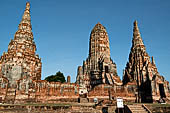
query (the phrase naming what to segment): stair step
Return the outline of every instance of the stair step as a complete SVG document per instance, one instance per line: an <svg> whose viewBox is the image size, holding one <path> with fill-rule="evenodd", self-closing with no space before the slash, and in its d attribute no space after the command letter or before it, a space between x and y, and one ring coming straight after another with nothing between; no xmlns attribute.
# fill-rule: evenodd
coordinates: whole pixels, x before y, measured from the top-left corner
<svg viewBox="0 0 170 113"><path fill-rule="evenodd" d="M143 108L136 108L128 107L131 109L145 109Z"/></svg>
<svg viewBox="0 0 170 113"><path fill-rule="evenodd" d="M139 109L139 110L144 108L134 108L130 107L130 109Z"/></svg>
<svg viewBox="0 0 170 113"><path fill-rule="evenodd" d="M129 109L130 109L132 113L149 113L145 110L147 109L143 109L145 108L141 105L127 105Z"/></svg>
<svg viewBox="0 0 170 113"><path fill-rule="evenodd" d="M133 113L149 113L146 111L130 111Z"/></svg>
<svg viewBox="0 0 170 113"><path fill-rule="evenodd" d="M147 111L144 109L131 109L131 111Z"/></svg>
<svg viewBox="0 0 170 113"><path fill-rule="evenodd" d="M142 109L130 109L132 110L136 110L134 111L139 110L139 111L146 110L144 108Z"/></svg>
<svg viewBox="0 0 170 113"><path fill-rule="evenodd" d="M141 107L143 105L127 105L130 106L132 106L135 107L133 106L137 107Z"/></svg>

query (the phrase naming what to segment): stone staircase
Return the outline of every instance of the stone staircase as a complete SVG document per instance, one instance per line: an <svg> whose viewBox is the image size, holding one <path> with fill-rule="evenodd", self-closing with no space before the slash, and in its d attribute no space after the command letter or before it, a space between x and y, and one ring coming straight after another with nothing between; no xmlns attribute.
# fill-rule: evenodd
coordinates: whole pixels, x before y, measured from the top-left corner
<svg viewBox="0 0 170 113"><path fill-rule="evenodd" d="M8 88L5 98L4 103L10 104L14 104L16 95L16 89L12 88Z"/></svg>
<svg viewBox="0 0 170 113"><path fill-rule="evenodd" d="M127 105L127 106L132 113L150 113L141 105L143 104L134 104L132 105Z"/></svg>

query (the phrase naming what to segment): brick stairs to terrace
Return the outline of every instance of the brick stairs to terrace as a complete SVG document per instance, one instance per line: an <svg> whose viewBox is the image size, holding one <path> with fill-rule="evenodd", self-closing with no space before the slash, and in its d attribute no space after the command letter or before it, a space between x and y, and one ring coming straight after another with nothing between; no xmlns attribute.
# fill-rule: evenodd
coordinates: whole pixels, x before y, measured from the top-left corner
<svg viewBox="0 0 170 113"><path fill-rule="evenodd" d="M131 113L151 113L143 106L145 105L139 104L134 104L130 105L127 105L127 106Z"/></svg>
<svg viewBox="0 0 170 113"><path fill-rule="evenodd" d="M10 104L14 104L16 95L16 89L12 88L8 88L7 91L4 101L4 103Z"/></svg>

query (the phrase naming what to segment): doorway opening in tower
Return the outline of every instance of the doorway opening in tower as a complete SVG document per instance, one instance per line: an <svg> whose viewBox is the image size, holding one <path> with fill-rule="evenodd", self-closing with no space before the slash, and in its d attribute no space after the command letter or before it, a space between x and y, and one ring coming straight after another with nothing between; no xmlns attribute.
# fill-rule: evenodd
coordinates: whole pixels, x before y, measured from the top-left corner
<svg viewBox="0 0 170 113"><path fill-rule="evenodd" d="M166 98L165 92L163 84L159 84L159 89L161 98Z"/></svg>
<svg viewBox="0 0 170 113"><path fill-rule="evenodd" d="M109 73L109 71L108 66L105 66L105 73Z"/></svg>

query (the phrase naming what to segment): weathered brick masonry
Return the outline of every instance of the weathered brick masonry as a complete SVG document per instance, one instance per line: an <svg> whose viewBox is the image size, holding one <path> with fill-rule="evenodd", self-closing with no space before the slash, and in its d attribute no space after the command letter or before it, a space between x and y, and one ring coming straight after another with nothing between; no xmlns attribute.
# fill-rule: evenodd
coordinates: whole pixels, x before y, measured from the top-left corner
<svg viewBox="0 0 170 113"><path fill-rule="evenodd" d="M52 82L50 83L44 80L41 80L41 75L42 63L40 58L36 53L36 47L33 36L31 23L30 10L30 3L27 3L22 19L15 34L14 39L11 40L8 47L8 51L3 53L0 59L0 102L9 103L25 103L29 102L40 103L70 102L78 102L79 97L83 96L87 97L88 101L92 102L94 98L98 98L100 100L111 100L117 97L122 97L126 101L148 102L152 102L155 100L159 100L159 98L163 98L170 99L170 94L169 96L170 89L169 82L165 80L163 76L160 75L158 71L153 56L151 60L147 52L144 44L140 35L139 29L136 21L134 22L134 26L132 44L131 50L129 56L129 60L124 71L123 80L122 82L117 74L117 70L115 62L111 59L110 52L109 39L107 34L106 29L103 25L99 23L95 25L91 32L90 36L89 53L88 58L83 62L83 66L79 66L76 81L76 83L70 83L70 75L67 79L67 82L63 83L57 82Z"/></svg>
<svg viewBox="0 0 170 113"><path fill-rule="evenodd" d="M36 56L36 47L33 36L31 23L30 10L30 3L27 3L26 6L22 19L15 34L14 39L9 43L8 50L6 53L4 52L0 59L0 96L4 102L8 103L35 102L54 102L58 100L59 101L77 101L78 95L78 91L79 87L77 84L73 83L64 83L62 84L58 82L50 83L44 80L41 80L41 73L42 65L41 60L37 54Z"/></svg>

